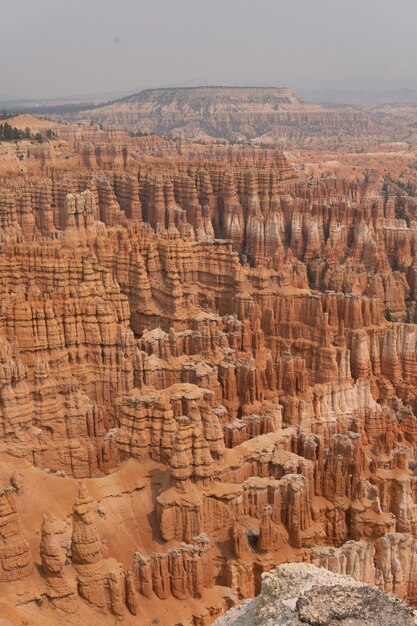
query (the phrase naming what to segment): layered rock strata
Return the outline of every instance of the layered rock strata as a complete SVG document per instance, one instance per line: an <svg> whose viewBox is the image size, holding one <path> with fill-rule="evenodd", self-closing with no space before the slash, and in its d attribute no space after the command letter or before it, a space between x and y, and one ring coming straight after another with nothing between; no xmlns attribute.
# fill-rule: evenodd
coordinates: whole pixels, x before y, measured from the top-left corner
<svg viewBox="0 0 417 626"><path fill-rule="evenodd" d="M416 185L414 169L405 166L400 178L312 175L278 152L251 147L176 145L160 140L130 138L124 149L122 135L69 127L62 133L74 153L67 169L57 156L53 172L47 159L32 155L27 176L9 174L0 179L0 481L0 581L10 602L56 621L95 618L145 621L151 614L170 626L176 610L183 621L207 626L233 597L238 601L259 593L262 573L284 561L307 561L397 594L414 605L417 601L416 391L417 361L415 277L416 257ZM20 579L30 594L22 596Z"/></svg>

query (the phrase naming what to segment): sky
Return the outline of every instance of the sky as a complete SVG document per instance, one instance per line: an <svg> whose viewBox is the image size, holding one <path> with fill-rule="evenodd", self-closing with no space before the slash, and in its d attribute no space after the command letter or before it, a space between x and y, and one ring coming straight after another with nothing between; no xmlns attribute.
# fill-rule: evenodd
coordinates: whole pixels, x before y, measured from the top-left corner
<svg viewBox="0 0 417 626"><path fill-rule="evenodd" d="M145 87L194 85L198 84L288 86L294 89L376 89L417 88L417 0L0 0L0 99L62 97L123 91L135 92Z"/></svg>

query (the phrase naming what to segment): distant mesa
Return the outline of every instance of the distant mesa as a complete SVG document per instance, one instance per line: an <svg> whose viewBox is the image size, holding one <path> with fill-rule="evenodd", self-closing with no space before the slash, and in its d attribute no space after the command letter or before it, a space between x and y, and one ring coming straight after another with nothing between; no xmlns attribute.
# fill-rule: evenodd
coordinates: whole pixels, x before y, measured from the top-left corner
<svg viewBox="0 0 417 626"><path fill-rule="evenodd" d="M277 128L289 128L290 132L295 127L307 127L310 134L324 125L335 127L335 116L342 126L347 121L349 126L362 115L358 112L353 110L350 117L346 112L336 112L302 100L288 88L264 87L202 87L195 87L147 89L104 105L76 112L70 110L64 119L71 121L90 121L111 126L115 126L123 130L201 141L225 140L234 142L257 141L268 143L277 139Z"/></svg>

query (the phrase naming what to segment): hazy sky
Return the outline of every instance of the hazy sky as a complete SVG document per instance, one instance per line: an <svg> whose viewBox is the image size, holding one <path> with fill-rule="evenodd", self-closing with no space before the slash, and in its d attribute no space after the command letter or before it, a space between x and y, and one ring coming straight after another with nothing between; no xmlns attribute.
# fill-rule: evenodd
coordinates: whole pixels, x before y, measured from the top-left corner
<svg viewBox="0 0 417 626"><path fill-rule="evenodd" d="M417 0L0 0L0 97L51 97L137 89L142 87L195 84L268 85L299 87L372 88L417 87Z"/></svg>

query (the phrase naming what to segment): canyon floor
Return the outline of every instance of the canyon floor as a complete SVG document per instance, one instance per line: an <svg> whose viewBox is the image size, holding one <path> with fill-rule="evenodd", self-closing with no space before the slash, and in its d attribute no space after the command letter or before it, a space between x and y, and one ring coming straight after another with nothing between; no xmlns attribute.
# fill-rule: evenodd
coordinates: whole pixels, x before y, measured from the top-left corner
<svg viewBox="0 0 417 626"><path fill-rule="evenodd" d="M295 102L316 130L310 142L293 127L284 152L272 140L234 143L132 135L124 123L112 127L19 116L6 120L14 127L41 133L43 141L22 140L0 143L0 625L113 625L208 626L228 609L260 593L262 574L287 561L311 564L394 593L414 607L417 603L417 143L409 128L415 112L403 107L384 128L362 125L361 113L332 118ZM329 129L343 118L346 132L339 133L334 148ZM219 112L217 128L226 123Z"/></svg>

